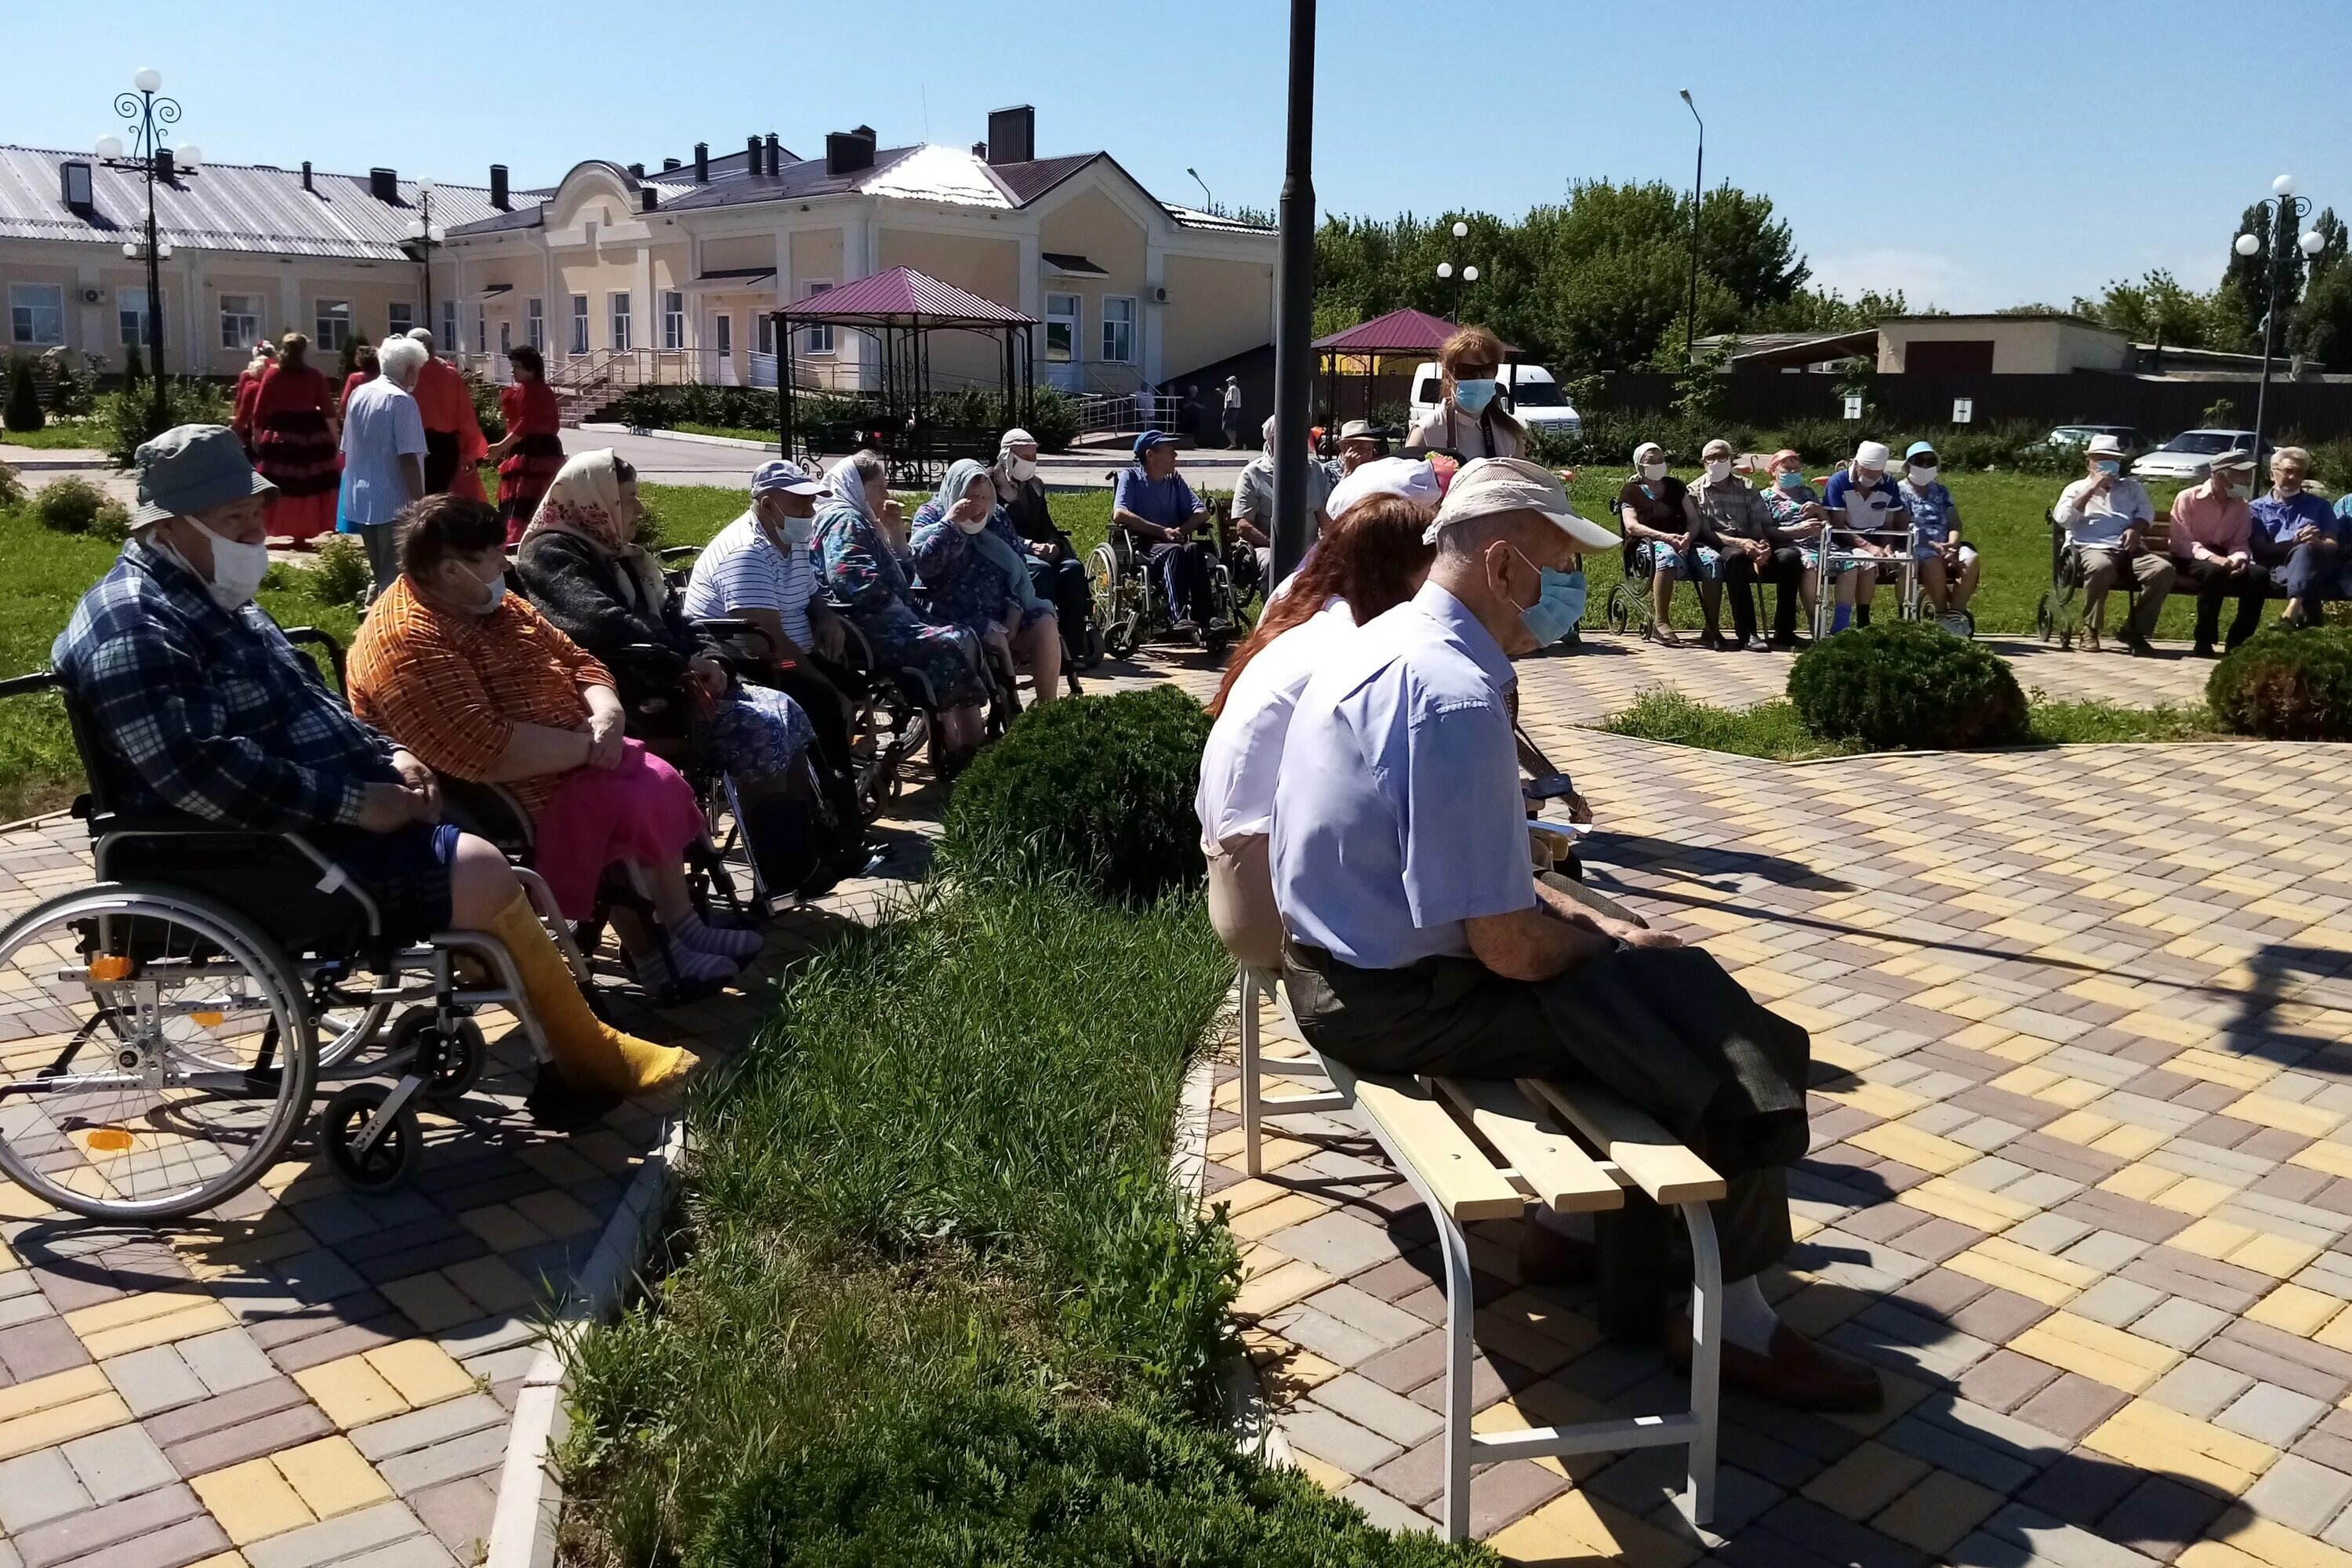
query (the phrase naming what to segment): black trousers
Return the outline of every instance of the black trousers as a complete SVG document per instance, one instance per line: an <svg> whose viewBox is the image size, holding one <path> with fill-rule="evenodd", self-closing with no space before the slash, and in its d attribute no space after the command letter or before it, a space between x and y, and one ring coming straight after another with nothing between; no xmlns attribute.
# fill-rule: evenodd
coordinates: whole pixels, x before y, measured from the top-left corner
<svg viewBox="0 0 2352 1568"><path fill-rule="evenodd" d="M1811 1055L1806 1032L1759 1005L1710 956L1696 949L1633 949L1589 962L1545 983L1507 981L1469 959L1433 958L1401 970L1366 970L1295 944L1286 950L1285 984L1301 1031L1317 1049L1360 1071L1498 1078L1533 1077L1594 1080L1654 1116L1727 1178L1727 1197L1711 1205L1727 1279L1745 1279L1780 1258L1791 1244L1784 1168L1805 1152L1809 1135L1803 1095Z"/></svg>
<svg viewBox="0 0 2352 1568"><path fill-rule="evenodd" d="M426 494L446 494L453 485L459 463L459 440L457 431L436 431L428 429L425 433L426 449L424 464Z"/></svg>
<svg viewBox="0 0 2352 1568"><path fill-rule="evenodd" d="M2181 561L2176 558L2179 583L2196 587L2197 598L2194 640L2198 648L2210 647L2216 641L2221 605L2225 599L2234 596L2238 604L2227 635L2226 647L2234 650L2258 628L2263 599L2273 590L2266 570L2251 564L2243 574L2233 574L2220 563L2209 561Z"/></svg>
<svg viewBox="0 0 2352 1568"><path fill-rule="evenodd" d="M1065 637L1077 637L1091 616L1091 590L1085 564L1065 551L1055 560L1046 561L1031 556L1026 563L1034 591L1055 605Z"/></svg>
<svg viewBox="0 0 2352 1568"><path fill-rule="evenodd" d="M1795 546L1776 547L1759 562L1743 552L1726 550L1721 556L1722 579L1728 586L1735 633L1742 640L1755 636L1758 618L1755 602L1755 584L1767 582L1776 587L1773 637L1786 638L1795 636L1800 589L1805 570L1801 551Z"/></svg>

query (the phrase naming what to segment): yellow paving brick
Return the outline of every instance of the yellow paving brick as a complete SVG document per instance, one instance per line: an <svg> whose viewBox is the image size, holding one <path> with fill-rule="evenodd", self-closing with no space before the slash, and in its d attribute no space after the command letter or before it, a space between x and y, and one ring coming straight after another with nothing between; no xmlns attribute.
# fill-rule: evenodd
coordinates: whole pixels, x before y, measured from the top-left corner
<svg viewBox="0 0 2352 1568"><path fill-rule="evenodd" d="M2132 1394L2139 1394L2182 1359L2182 1352L2061 1310L2042 1320L2011 1339L2009 1347L2020 1353L2067 1369Z"/></svg>
<svg viewBox="0 0 2352 1568"><path fill-rule="evenodd" d="M1290 1194L1289 1190L1257 1178L1246 1178L1208 1196L1206 1205L1225 1204L1230 1215L1236 1216L1277 1198Z"/></svg>
<svg viewBox="0 0 2352 1568"><path fill-rule="evenodd" d="M354 1354L294 1373L294 1380L331 1420L346 1430L408 1410L412 1404L362 1355Z"/></svg>
<svg viewBox="0 0 2352 1568"><path fill-rule="evenodd" d="M458 1221L497 1252L509 1252L537 1245L551 1239L546 1231L521 1215L509 1204L497 1204L467 1211L457 1215Z"/></svg>
<svg viewBox="0 0 2352 1568"><path fill-rule="evenodd" d="M441 1348L429 1340L411 1339L365 1352L362 1359L412 1406L420 1407L474 1391L474 1378Z"/></svg>
<svg viewBox="0 0 2352 1568"><path fill-rule="evenodd" d="M2012 1062L2030 1063L2057 1049L2057 1042L2028 1034L2000 1031L2001 1038L1981 1048L1987 1053Z"/></svg>
<svg viewBox="0 0 2352 1568"><path fill-rule="evenodd" d="M2272 1568L2352 1568L2352 1554L2293 1531L2273 1520L2259 1517L2242 1507L2230 1509L2209 1531L2210 1537Z"/></svg>
<svg viewBox="0 0 2352 1568"><path fill-rule="evenodd" d="M2101 1271L1993 1236L1948 1260L1946 1266L1989 1283L2021 1293L2050 1306L2059 1306L2099 1280Z"/></svg>
<svg viewBox="0 0 2352 1568"><path fill-rule="evenodd" d="M2337 1112L2257 1093L2245 1096L2223 1109L2221 1113L2262 1125L2277 1128L2314 1139L2326 1138L2344 1123L2345 1118Z"/></svg>
<svg viewBox="0 0 2352 1568"><path fill-rule="evenodd" d="M2340 1143L2322 1142L2314 1143L2290 1156L2289 1163L2337 1176L2352 1177L2352 1147Z"/></svg>
<svg viewBox="0 0 2352 1568"><path fill-rule="evenodd" d="M2277 1452L2263 1444L2178 1413L2147 1399L2135 1399L2084 1438L2084 1446L2144 1469L2169 1473L2210 1486L2229 1496L2239 1496L2277 1458Z"/></svg>
<svg viewBox="0 0 2352 1568"><path fill-rule="evenodd" d="M1813 1042L1812 1060L1846 1071L1858 1071L1884 1059L1881 1056L1827 1036L1816 1037Z"/></svg>
<svg viewBox="0 0 2352 1568"><path fill-rule="evenodd" d="M93 1363L0 1389L0 1423L81 1400L110 1390L111 1384L102 1371Z"/></svg>
<svg viewBox="0 0 2352 1568"><path fill-rule="evenodd" d="M2117 1020L2112 1026L2122 1032L2139 1035L2189 1047L2200 1047L2209 1043L2218 1032L2212 1026L2195 1023L2144 1010Z"/></svg>
<svg viewBox="0 0 2352 1568"><path fill-rule="evenodd" d="M241 1552L230 1551L204 1559L194 1564L189 1568L248 1568L247 1562Z"/></svg>
<svg viewBox="0 0 2352 1568"><path fill-rule="evenodd" d="M2301 1337L2310 1338L2345 1309L2346 1304L2337 1299L2298 1285L2283 1283L2245 1312L2246 1317Z"/></svg>
<svg viewBox="0 0 2352 1568"><path fill-rule="evenodd" d="M2167 1069L2250 1092L2276 1075L2277 1068L2266 1063L2203 1049L2184 1050L2161 1065ZM2132 1022L2127 1018L2115 1026L2125 1027Z"/></svg>
<svg viewBox="0 0 2352 1568"><path fill-rule="evenodd" d="M2227 1254L2224 1261L2282 1279L2298 1272L2318 1256L2322 1249L2317 1246L2278 1236L2259 1235Z"/></svg>
<svg viewBox="0 0 2352 1568"><path fill-rule="evenodd" d="M2119 1170L2097 1184L2103 1190L2142 1202L2152 1201L2160 1194L2186 1179L2177 1173L2148 1165L2129 1165Z"/></svg>
<svg viewBox="0 0 2352 1568"><path fill-rule="evenodd" d="M241 1546L313 1522L317 1517L267 1457L195 1477L189 1484L232 1542Z"/></svg>
<svg viewBox="0 0 2352 1568"><path fill-rule="evenodd" d="M2168 1133L2126 1122L2091 1141L2090 1147L2128 1160L2140 1160L2170 1140Z"/></svg>
<svg viewBox="0 0 2352 1568"><path fill-rule="evenodd" d="M2118 1124L2111 1119L2089 1110L2078 1109L2046 1124L2041 1131L2049 1135L2086 1145L2113 1131Z"/></svg>
<svg viewBox="0 0 2352 1568"><path fill-rule="evenodd" d="M1925 1461L1875 1441L1862 1444L1804 1486L1803 1496L1850 1519L1859 1521L1871 1517L1910 1489L1931 1468Z"/></svg>
<svg viewBox="0 0 2352 1568"><path fill-rule="evenodd" d="M2253 1239L2257 1234L2247 1226L2210 1216L2189 1226L2172 1237L2168 1245L2218 1260Z"/></svg>
<svg viewBox="0 0 2352 1568"><path fill-rule="evenodd" d="M0 1460L5 1460L124 1424L132 1417L121 1397L110 1391L53 1405L0 1422Z"/></svg>
<svg viewBox="0 0 2352 1568"><path fill-rule="evenodd" d="M2174 1560L2178 1568L2273 1568L2263 1560L2237 1547L2207 1538L2192 1542Z"/></svg>
<svg viewBox="0 0 2352 1568"><path fill-rule="evenodd" d="M199 1287L182 1284L174 1288L139 1291L65 1314L67 1324L79 1337L118 1329L215 1301L213 1297Z"/></svg>
<svg viewBox="0 0 2352 1568"><path fill-rule="evenodd" d="M1909 1115L1926 1102L1918 1097L1888 1086L1865 1080L1854 1080L1840 1088L1819 1089L1815 1091L1838 1103L1862 1110L1889 1121Z"/></svg>
<svg viewBox="0 0 2352 1568"><path fill-rule="evenodd" d="M100 1331L79 1333L82 1343L93 1358L101 1360L235 1326L236 1320L226 1305L208 1298L203 1301L183 1304L175 1311Z"/></svg>
<svg viewBox="0 0 2352 1568"><path fill-rule="evenodd" d="M1336 1496L1357 1482L1357 1477L1301 1450L1293 1449L1291 1461L1297 1468L1327 1491Z"/></svg>
<svg viewBox="0 0 2352 1568"><path fill-rule="evenodd" d="M527 1194L511 1200L510 1206L523 1218L551 1237L561 1237L582 1234L597 1228L599 1222L593 1213L563 1192L550 1191Z"/></svg>
<svg viewBox="0 0 2352 1568"><path fill-rule="evenodd" d="M270 1459L312 1512L321 1520L390 1499L394 1493L347 1437L338 1436L319 1440L271 1455Z"/></svg>
<svg viewBox="0 0 2352 1568"><path fill-rule="evenodd" d="M1946 1175L1980 1157L1978 1151L1950 1140L1900 1124L1886 1123L1850 1135L1845 1142L1869 1152L1928 1172L1931 1175Z"/></svg>
<svg viewBox="0 0 2352 1568"><path fill-rule="evenodd" d="M1304 1261L1292 1260L1273 1270L1246 1279L1242 1285L1232 1308L1236 1315L1261 1317L1271 1314L1335 1282L1331 1275Z"/></svg>
<svg viewBox="0 0 2352 1568"><path fill-rule="evenodd" d="M1327 1211L1328 1206L1304 1194L1287 1193L1272 1202L1262 1205L1233 1218L1228 1226L1236 1237L1247 1240L1257 1240L1276 1232L1306 1222Z"/></svg>
<svg viewBox="0 0 2352 1568"><path fill-rule="evenodd" d="M434 1271L380 1285L380 1291L416 1326L427 1332L437 1332L471 1321L482 1315L480 1308L444 1275Z"/></svg>
<svg viewBox="0 0 2352 1568"><path fill-rule="evenodd" d="M1945 1177L1936 1177L1898 1194L1898 1203L1990 1233L2001 1231L2028 1218L2039 1211L2030 1204L1967 1186Z"/></svg>
<svg viewBox="0 0 2352 1568"><path fill-rule="evenodd" d="M2160 1206L2201 1218L2221 1204L2234 1195L2235 1188L2202 1177L2185 1177L2170 1184L2150 1200Z"/></svg>

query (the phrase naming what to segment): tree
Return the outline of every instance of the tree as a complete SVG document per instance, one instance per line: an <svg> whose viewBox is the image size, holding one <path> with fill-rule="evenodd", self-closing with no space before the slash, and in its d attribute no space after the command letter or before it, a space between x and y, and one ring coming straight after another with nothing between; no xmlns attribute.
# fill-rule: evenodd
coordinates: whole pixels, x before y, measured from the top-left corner
<svg viewBox="0 0 2352 1568"><path fill-rule="evenodd" d="M8 384L5 405L0 405L0 425L12 433L34 433L44 428L46 414L34 373L34 362L28 355L16 354L9 360Z"/></svg>
<svg viewBox="0 0 2352 1568"><path fill-rule="evenodd" d="M2164 347L2210 348L2221 332L2215 295L2200 295L2181 286L2168 270L2155 269L2136 283L2118 280L2108 284L2100 300L2074 299L2074 312L2096 321L2134 339Z"/></svg>
<svg viewBox="0 0 2352 1568"><path fill-rule="evenodd" d="M2311 359L2338 369L2352 366L2352 259L2338 258L2333 265L2315 269L2294 319L2294 335L2299 350Z"/></svg>

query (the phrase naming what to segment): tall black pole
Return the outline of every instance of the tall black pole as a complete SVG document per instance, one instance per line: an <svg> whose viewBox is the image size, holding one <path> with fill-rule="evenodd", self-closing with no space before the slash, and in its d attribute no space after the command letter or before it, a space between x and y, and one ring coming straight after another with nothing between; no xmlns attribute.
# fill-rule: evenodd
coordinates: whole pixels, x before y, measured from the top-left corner
<svg viewBox="0 0 2352 1568"><path fill-rule="evenodd" d="M2267 394L2272 374L2281 274L2290 263L2287 254L2294 220L2301 216L2302 198L2284 193L2274 199L2278 210L2270 242L2267 300L2263 335L2263 363L2254 426L2256 461L2261 462L2261 450L2265 426Z"/></svg>
<svg viewBox="0 0 2352 1568"><path fill-rule="evenodd" d="M1313 130L1316 0L1291 0L1286 159L1279 211L1279 279L1276 373L1276 486L1273 578L1278 584L1295 569L1308 547L1307 482L1309 410L1312 374L1313 261L1315 200L1311 173Z"/></svg>
<svg viewBox="0 0 2352 1568"><path fill-rule="evenodd" d="M431 252L434 247L431 232L429 192L420 192L422 232L419 239L423 280L424 327L429 331L434 330L432 283L430 268ZM455 353L457 345L453 342L442 345L446 353Z"/></svg>
<svg viewBox="0 0 2352 1568"><path fill-rule="evenodd" d="M1695 356L1696 306L1700 246L1699 205L1703 198L1704 145L1704 121L1697 112L1689 89L1681 89L1680 95L1698 123L1698 143L1695 173L1686 320L1685 363L1689 363Z"/></svg>
<svg viewBox="0 0 2352 1568"><path fill-rule="evenodd" d="M169 413L164 368L159 243L154 192L156 160L152 153L152 111L149 133L151 146L146 163L147 210L145 234L150 336L152 359L152 405L151 416L151 437L161 434L168 426Z"/></svg>

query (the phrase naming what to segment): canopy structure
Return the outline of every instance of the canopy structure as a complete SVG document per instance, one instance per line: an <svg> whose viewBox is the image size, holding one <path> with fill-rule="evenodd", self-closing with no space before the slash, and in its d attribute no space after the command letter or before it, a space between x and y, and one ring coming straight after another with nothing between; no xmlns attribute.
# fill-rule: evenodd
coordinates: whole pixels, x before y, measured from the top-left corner
<svg viewBox="0 0 2352 1568"><path fill-rule="evenodd" d="M992 338L998 343L1002 405L1007 422L1031 423L1034 411L1033 317L903 266L855 281L772 311L778 344L789 344L793 331L820 327L856 331L878 346L878 384L858 399L868 405L856 419L835 422L806 437L795 435L793 375L777 377L782 447L787 453L848 451L868 445L884 454L895 481L925 484L934 481L943 462L963 455L992 458L999 430L943 419L932 395L930 341L934 331L964 331Z"/></svg>
<svg viewBox="0 0 2352 1568"><path fill-rule="evenodd" d="M1326 419L1335 424L1342 417L1338 400L1340 375L1361 381L1361 417L1372 417L1373 390L1384 360L1403 359L1415 363L1435 360L1444 342L1460 329L1458 323L1407 306L1313 342L1325 382ZM1506 343L1506 358L1515 360L1521 350Z"/></svg>

